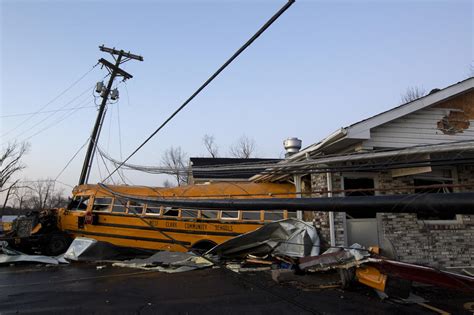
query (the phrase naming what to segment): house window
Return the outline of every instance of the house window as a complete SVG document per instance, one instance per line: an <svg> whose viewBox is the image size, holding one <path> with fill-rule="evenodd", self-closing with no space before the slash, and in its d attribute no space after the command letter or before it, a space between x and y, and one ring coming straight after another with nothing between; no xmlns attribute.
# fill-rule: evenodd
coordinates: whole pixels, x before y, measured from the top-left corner
<svg viewBox="0 0 474 315"><path fill-rule="evenodd" d="M356 178L344 177L343 184L344 184L345 196L375 196L374 187L375 189L374 179L368 177ZM346 214L349 219L356 218L376 218L376 212L373 210L366 210L362 212L360 211L347 211Z"/></svg>
<svg viewBox="0 0 474 315"><path fill-rule="evenodd" d="M453 184L453 179L445 179L423 178L415 178L414 181L414 193L452 193L453 191L451 187L440 187L440 185ZM452 213L418 213L417 216L418 220L456 220L456 214ZM426 187L428 186L434 186L432 187Z"/></svg>

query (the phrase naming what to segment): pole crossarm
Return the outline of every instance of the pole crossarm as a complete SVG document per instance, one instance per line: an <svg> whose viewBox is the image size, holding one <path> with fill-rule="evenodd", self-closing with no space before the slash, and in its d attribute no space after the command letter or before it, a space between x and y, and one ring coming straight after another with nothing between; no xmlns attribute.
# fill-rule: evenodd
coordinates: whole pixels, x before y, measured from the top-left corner
<svg viewBox="0 0 474 315"><path fill-rule="evenodd" d="M139 60L140 61L144 61L143 57L139 55L131 54L129 50L129 52L126 52L122 50L117 50L114 48L109 48L102 45L103 46L99 46L99 48L101 51L109 53L115 55L121 55L124 57L131 59Z"/></svg>
<svg viewBox="0 0 474 315"><path fill-rule="evenodd" d="M118 76L119 75L123 77L125 78L123 79L129 79L133 78L133 76L117 66L111 63L103 58L102 58L98 61L108 68L110 72L116 71L116 75Z"/></svg>

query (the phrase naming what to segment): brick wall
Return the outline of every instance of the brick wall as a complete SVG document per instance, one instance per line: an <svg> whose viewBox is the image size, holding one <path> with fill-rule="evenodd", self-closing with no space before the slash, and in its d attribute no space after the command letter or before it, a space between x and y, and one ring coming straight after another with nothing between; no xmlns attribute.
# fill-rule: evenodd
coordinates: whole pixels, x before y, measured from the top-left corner
<svg viewBox="0 0 474 315"><path fill-rule="evenodd" d="M470 265L474 265L474 216L466 215L458 216L455 223L447 223L434 224L417 219L416 214L406 214L382 213L377 215L380 223L379 239L386 239L390 241L396 251L399 260L411 263L427 265L439 268ZM387 188L413 186L413 176L407 176L392 178L391 172L381 172L375 177L376 188ZM306 212L305 218L313 221L320 234L323 246L329 246L329 217L327 212ZM318 191L326 189L326 174L313 174L311 178L313 197L326 197L327 193ZM474 166L457 166L458 184L474 184ZM345 238L344 231L345 226L343 213L335 213L336 242L337 246L343 246ZM341 189L341 175L337 173L333 175L333 190ZM388 194L413 193L413 190L401 190L397 191L381 191L377 194ZM456 189L456 191L473 191L474 187Z"/></svg>
<svg viewBox="0 0 474 315"><path fill-rule="evenodd" d="M329 212L324 212L314 211L305 213L305 219L308 221L312 221L320 234L322 249L323 250L327 249L330 245ZM320 174L313 174L311 177L312 197L327 197L327 177L325 173ZM345 246L344 218L345 214L343 213L334 213L334 218L336 246ZM341 189L341 178L340 174L332 174L333 190ZM336 196L339 194L334 194L332 195Z"/></svg>
<svg viewBox="0 0 474 315"><path fill-rule="evenodd" d="M379 215L381 222L382 231L379 231L381 237L388 239L393 245L400 260L407 262L427 265L439 268L472 265L474 264L474 216L466 215L457 216L456 222L435 224L429 221L418 220L416 214L398 214L384 213ZM474 166L457 166L458 184L474 184ZM391 180L393 186L412 184L412 176L405 177ZM391 186L388 174L381 174L381 181L382 185ZM458 191L472 191L474 187L468 187L455 189Z"/></svg>
<svg viewBox="0 0 474 315"><path fill-rule="evenodd" d="M381 214L382 225L382 236L389 240L393 245L395 249L399 260L406 262L427 265L439 268L458 266L467 266L474 264L474 225L471 216L462 216L458 223L454 224L428 224L421 221L417 220L416 214Z"/></svg>

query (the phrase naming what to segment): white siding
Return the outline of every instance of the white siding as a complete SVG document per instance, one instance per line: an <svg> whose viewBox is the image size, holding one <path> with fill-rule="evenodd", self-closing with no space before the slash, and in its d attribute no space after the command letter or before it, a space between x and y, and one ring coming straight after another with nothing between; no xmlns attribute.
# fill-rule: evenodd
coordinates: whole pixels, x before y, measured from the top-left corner
<svg viewBox="0 0 474 315"><path fill-rule="evenodd" d="M461 133L450 135L445 134L437 128L437 123L451 110L439 108L427 108L405 116L371 129L370 134L370 139L363 142L363 147L396 148L427 144L434 144L467 140L474 140L474 120L470 120L470 127Z"/></svg>

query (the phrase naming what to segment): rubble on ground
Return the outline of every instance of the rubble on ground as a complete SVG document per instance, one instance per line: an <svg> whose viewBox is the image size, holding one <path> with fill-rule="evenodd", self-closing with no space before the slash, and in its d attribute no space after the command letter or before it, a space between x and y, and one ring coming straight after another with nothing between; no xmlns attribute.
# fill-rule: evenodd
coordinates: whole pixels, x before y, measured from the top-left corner
<svg viewBox="0 0 474 315"><path fill-rule="evenodd" d="M162 251L154 253L137 249L120 247L93 239L81 237L75 239L64 254L57 256L29 255L10 248L5 241L0 244L0 264L12 264L20 262L31 262L49 264L66 264L70 262L92 262L99 263L98 270L108 266L126 268L134 268L169 273L183 272L212 267L224 267L236 273L266 272L271 273L272 279L279 284L290 284L305 289L324 289L340 287L345 288L355 281L375 289L380 298L394 298L404 302L416 300L411 291L412 281L468 292L474 292L474 277L438 270L430 267L414 265L388 259L382 256L379 248L365 248L358 244L354 244L348 248L332 247L320 254L320 240L315 227L298 219L287 219L267 224L256 230L233 238L216 246L203 255L190 252L185 253ZM30 224L25 220L25 226Z"/></svg>

